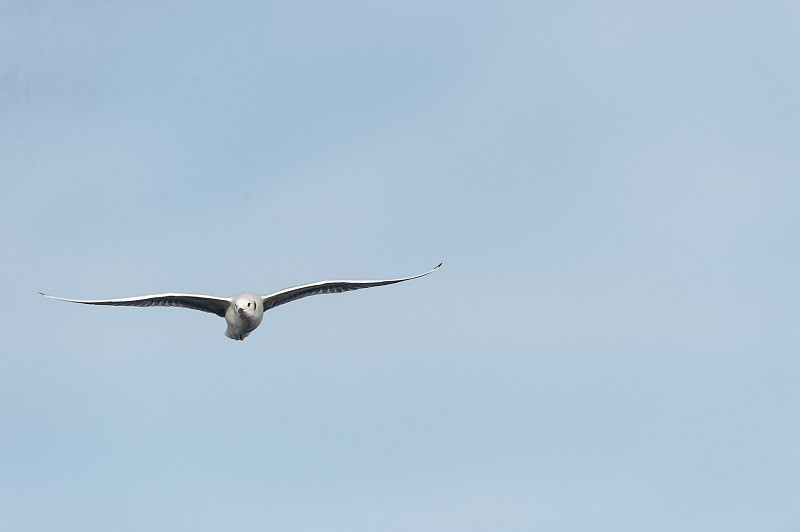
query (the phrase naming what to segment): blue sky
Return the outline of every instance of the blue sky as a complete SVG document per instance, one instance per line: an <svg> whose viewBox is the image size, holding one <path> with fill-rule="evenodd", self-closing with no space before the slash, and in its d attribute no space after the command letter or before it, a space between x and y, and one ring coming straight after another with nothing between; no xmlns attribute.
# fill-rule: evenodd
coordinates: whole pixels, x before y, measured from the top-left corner
<svg viewBox="0 0 800 532"><path fill-rule="evenodd" d="M0 239L5 300L0 325L0 529L27 531L84 530L615 530L796 530L800 523L800 436L799 233L800 167L800 10L793 2L558 2L343 2L0 2ZM171 291L232 295L336 278L391 278L421 273L442 261L445 266L430 276L401 285L307 299L272 310L246 342L231 342L216 316L180 309L98 308L45 300L37 291L73 298L121 297Z"/></svg>

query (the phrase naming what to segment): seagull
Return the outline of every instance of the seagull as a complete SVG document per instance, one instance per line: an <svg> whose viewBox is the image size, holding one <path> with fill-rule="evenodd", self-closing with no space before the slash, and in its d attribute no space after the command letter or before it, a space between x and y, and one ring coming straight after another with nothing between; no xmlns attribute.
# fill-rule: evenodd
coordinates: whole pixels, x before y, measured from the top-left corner
<svg viewBox="0 0 800 532"><path fill-rule="evenodd" d="M98 305L152 307L152 306L181 307L212 313L224 318L227 324L225 335L233 340L243 340L258 327L262 320L264 312L277 306L309 296L321 294L338 293L361 289L398 283L428 275L440 267L441 263L434 268L424 273L410 277L386 280L351 280L323 281L287 288L274 293L262 296L251 292L243 292L227 298L207 295L175 293L167 293L117 299L95 300L81 300L61 298L38 292L43 296L53 299L76 303Z"/></svg>

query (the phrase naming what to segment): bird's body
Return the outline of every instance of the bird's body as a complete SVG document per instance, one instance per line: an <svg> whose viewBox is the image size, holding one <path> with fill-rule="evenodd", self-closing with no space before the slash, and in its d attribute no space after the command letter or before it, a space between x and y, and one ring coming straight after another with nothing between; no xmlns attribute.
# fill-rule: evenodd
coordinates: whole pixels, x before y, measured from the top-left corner
<svg viewBox="0 0 800 532"><path fill-rule="evenodd" d="M425 276L439 268L441 264L427 272L411 277L387 280L365 281L323 281L285 289L265 296L249 292L244 292L228 298L214 296L194 294L168 293L128 298L100 300L80 300L60 298L42 293L46 297L59 300L84 304L122 306L139 306L143 307L160 306L182 307L212 313L225 318L227 326L225 333L227 337L237 340L243 340L260 325L265 311L283 304L312 295L342 292L397 283Z"/></svg>
<svg viewBox="0 0 800 532"><path fill-rule="evenodd" d="M232 297L232 304L226 309L225 318L227 325L226 336L236 340L242 340L260 325L263 318L263 314L264 310L262 297L253 293L245 292Z"/></svg>

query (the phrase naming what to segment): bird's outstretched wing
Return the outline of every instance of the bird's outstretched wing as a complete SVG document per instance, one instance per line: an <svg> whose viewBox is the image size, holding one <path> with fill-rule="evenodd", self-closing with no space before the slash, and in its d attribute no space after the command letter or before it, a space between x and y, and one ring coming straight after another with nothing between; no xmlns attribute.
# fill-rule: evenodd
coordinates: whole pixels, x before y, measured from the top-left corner
<svg viewBox="0 0 800 532"><path fill-rule="evenodd" d="M414 276L405 278L386 280L350 280L324 281L288 288L268 295L262 296L264 311L295 300L309 296L321 294L338 293L372 287L387 285L401 282L421 277L430 274L441 266L441 263L430 271Z"/></svg>
<svg viewBox="0 0 800 532"><path fill-rule="evenodd" d="M157 294L137 297L101 300L81 300L60 298L39 292L44 296L58 300L84 304L120 306L127 306L150 307L154 306L175 307L182 307L212 313L224 318L227 309L231 302L230 298L225 298L206 295L171 293Z"/></svg>

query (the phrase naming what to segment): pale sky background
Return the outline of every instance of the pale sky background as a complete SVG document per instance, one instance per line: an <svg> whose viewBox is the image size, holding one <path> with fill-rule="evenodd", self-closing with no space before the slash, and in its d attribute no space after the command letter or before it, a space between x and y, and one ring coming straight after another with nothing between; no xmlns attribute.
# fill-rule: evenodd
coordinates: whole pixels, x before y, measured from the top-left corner
<svg viewBox="0 0 800 532"><path fill-rule="evenodd" d="M800 9L797 2L387 2L0 1L0 239L3 300L0 321L0 530L17 531L319 531L798 531L800 525ZM317 280L390 278L418 274L444 261L441 271L406 284L302 300L268 312L260 328L242 343L225 338L223 319L191 310L90 307L46 300L37 291L73 298L110 298L178 291L228 296L244 290L264 293Z"/></svg>

